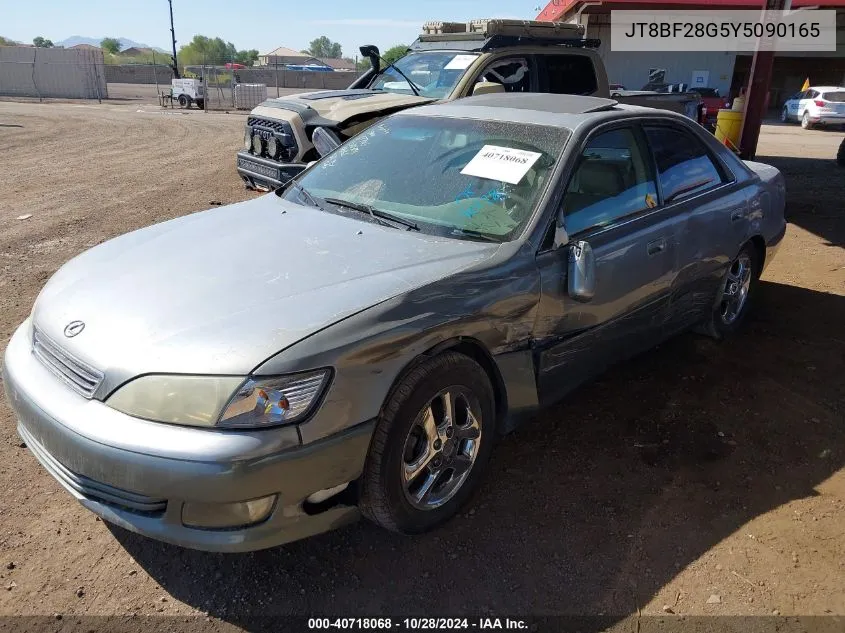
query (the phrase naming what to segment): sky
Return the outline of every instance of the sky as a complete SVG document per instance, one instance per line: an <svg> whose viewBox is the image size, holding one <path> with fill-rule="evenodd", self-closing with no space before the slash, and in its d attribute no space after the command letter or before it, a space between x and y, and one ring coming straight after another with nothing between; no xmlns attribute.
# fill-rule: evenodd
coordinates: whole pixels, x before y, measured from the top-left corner
<svg viewBox="0 0 845 633"><path fill-rule="evenodd" d="M355 57L361 44L377 44L383 51L397 44L410 44L427 20L460 21L490 17L532 19L537 15L539 5L545 6L547 0L401 0L391 3L378 0L323 0L298 3L280 0L173 0L177 47L187 43L197 34L222 38L233 43L239 49L257 49L262 54L283 45L298 50L307 48L310 40L323 35L342 44L344 56ZM39 35L57 42L73 35L88 37L121 37L170 50L168 0L0 0L0 36L27 43Z"/></svg>

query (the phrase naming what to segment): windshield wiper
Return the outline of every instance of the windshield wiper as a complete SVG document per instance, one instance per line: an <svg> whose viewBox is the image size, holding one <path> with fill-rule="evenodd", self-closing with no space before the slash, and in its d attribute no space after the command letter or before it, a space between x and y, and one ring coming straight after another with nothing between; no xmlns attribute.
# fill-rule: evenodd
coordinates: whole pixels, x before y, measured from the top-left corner
<svg viewBox="0 0 845 633"><path fill-rule="evenodd" d="M480 241L498 243L502 243L502 240L495 237L489 234L469 229L463 229L457 228L452 232L466 237Z"/></svg>
<svg viewBox="0 0 845 633"><path fill-rule="evenodd" d="M359 203L337 198L328 197L323 200L331 204L356 210L368 214L375 219L389 220L407 227L407 230L411 230L420 231L419 226L415 223L400 216L384 211L363 203ZM384 224L384 222L379 223Z"/></svg>
<svg viewBox="0 0 845 633"><path fill-rule="evenodd" d="M327 211L320 203L315 196L311 193L295 180L291 180L288 184L294 188L314 206L322 211Z"/></svg>

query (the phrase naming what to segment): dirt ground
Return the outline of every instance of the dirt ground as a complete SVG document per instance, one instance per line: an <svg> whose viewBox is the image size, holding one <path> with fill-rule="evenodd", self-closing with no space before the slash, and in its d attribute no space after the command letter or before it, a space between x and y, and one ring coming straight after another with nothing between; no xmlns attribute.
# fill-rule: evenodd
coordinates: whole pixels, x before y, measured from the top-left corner
<svg viewBox="0 0 845 633"><path fill-rule="evenodd" d="M410 539L387 533L365 522L288 546L246 555L212 555L164 545L106 525L75 502L22 446L5 399L0 413L0 615L151 615L204 615L218 628L246 627L255 615L298 614L375 615L382 614L453 615L463 613L607 615L616 618L643 615L845 615L845 223L845 172L832 162L843 133L767 124L762 133L758 159L775 164L787 174L790 222L784 246L764 277L755 314L743 335L723 344L687 334L616 369L499 443L482 491L465 513L434 533ZM234 171L234 154L242 142L242 115L167 112L137 103L33 104L0 102L0 337L4 344L28 313L40 288L58 266L79 252L116 235L183 214L249 198Z"/></svg>

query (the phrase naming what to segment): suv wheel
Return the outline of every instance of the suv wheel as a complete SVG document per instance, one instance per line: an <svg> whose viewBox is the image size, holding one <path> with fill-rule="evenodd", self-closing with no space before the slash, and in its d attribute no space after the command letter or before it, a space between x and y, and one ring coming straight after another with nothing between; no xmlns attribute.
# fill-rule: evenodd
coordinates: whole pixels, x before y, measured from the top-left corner
<svg viewBox="0 0 845 633"><path fill-rule="evenodd" d="M181 94L178 98L178 101L180 108L189 108L190 106L190 99L185 94Z"/></svg>
<svg viewBox="0 0 845 633"><path fill-rule="evenodd" d="M801 127L804 129L811 129L813 125L810 119L809 112L805 110L801 120Z"/></svg>
<svg viewBox="0 0 845 633"><path fill-rule="evenodd" d="M455 352L448 352L425 361L408 373L389 396L376 427L361 482L360 508L363 515L386 529L408 534L427 531L455 515L477 489L492 450L496 425L493 387L485 371L469 357Z"/></svg>

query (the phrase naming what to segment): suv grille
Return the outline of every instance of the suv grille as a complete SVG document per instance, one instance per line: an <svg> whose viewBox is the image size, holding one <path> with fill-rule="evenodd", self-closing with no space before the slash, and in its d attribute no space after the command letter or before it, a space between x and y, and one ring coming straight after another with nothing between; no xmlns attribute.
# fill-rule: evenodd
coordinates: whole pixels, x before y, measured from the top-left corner
<svg viewBox="0 0 845 633"><path fill-rule="evenodd" d="M288 124L283 122L275 121L268 119L249 116L247 122L247 126L259 126L263 128L271 129L281 134L290 134L290 129Z"/></svg>
<svg viewBox="0 0 845 633"><path fill-rule="evenodd" d="M34 328L33 341L33 352L43 365L69 386L85 397L90 399L103 380L103 374L64 351L38 330Z"/></svg>

